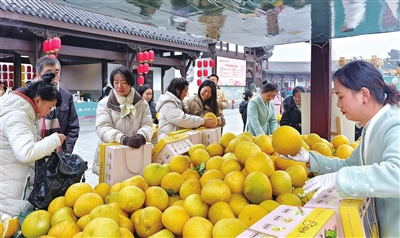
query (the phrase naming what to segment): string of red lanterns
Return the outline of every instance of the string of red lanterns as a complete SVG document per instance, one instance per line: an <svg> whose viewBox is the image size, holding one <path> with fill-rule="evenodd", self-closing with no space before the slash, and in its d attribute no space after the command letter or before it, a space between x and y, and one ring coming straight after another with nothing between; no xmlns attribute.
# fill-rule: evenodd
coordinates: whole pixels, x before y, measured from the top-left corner
<svg viewBox="0 0 400 238"><path fill-rule="evenodd" d="M139 63L139 65L137 67L137 73L139 74L138 79L138 83L140 86L144 84L144 76L141 74L148 74L149 70L150 70L150 66L148 62L150 62L150 65L154 60L154 51L152 50L148 50L150 51L139 52L137 55L137 60Z"/></svg>
<svg viewBox="0 0 400 238"><path fill-rule="evenodd" d="M208 76L208 69L202 69L205 68L209 68L207 67L213 68L215 64L215 61L212 59L208 60L198 60L197 63L198 70L197 71L197 75L199 78L197 81L197 85L199 86L201 85L203 81L202 78Z"/></svg>
<svg viewBox="0 0 400 238"><path fill-rule="evenodd" d="M43 47L43 52L44 52L51 57L54 57L54 53L55 53L55 57L58 57L58 53L61 49L62 44L61 43L61 39L58 37L52 37L54 38L47 39L43 42L42 49Z"/></svg>

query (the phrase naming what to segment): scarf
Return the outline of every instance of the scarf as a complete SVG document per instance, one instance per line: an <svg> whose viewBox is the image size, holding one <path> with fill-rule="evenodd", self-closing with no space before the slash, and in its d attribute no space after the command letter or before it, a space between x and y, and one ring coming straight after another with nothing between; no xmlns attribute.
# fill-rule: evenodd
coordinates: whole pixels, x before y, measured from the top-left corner
<svg viewBox="0 0 400 238"><path fill-rule="evenodd" d="M132 114L134 118L136 110L136 109L134 105L133 106L134 96L134 91L131 87L131 89L127 96L121 96L117 93L114 91L117 101L120 105L119 106L121 110L120 114L121 118L122 118L130 114Z"/></svg>

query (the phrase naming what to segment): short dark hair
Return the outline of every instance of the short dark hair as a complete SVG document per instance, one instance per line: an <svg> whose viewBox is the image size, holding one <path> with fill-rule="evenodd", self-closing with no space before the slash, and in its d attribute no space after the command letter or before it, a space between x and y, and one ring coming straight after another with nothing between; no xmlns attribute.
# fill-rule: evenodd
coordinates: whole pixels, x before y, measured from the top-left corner
<svg viewBox="0 0 400 238"><path fill-rule="evenodd" d="M187 86L189 86L189 84L187 80L183 78L176 78L172 79L168 87L167 86L167 91L173 94L177 97L180 98L176 91L179 90L180 92L181 93L183 89Z"/></svg>
<svg viewBox="0 0 400 238"><path fill-rule="evenodd" d="M217 81L219 81L219 79L218 75L214 74L212 74L207 77L209 80L209 78L214 76L215 77L217 78Z"/></svg>
<svg viewBox="0 0 400 238"><path fill-rule="evenodd" d="M208 105L214 114L217 114L218 110L217 99L217 90L216 85L213 81L209 80L205 80L199 87L197 96L201 98L200 91L201 93L202 88L207 86L211 87L212 94L210 98L203 102L205 104L203 105Z"/></svg>
<svg viewBox="0 0 400 238"><path fill-rule="evenodd" d="M57 64L58 65L60 70L61 70L61 65L58 59L49 57L48 56L44 56L36 61L36 67L35 65L36 71L39 75L40 73L46 65L47 66L52 66Z"/></svg>
<svg viewBox="0 0 400 238"><path fill-rule="evenodd" d="M300 92L305 93L305 91L304 87L300 86L296 86L293 90L292 93L293 97L297 92Z"/></svg>
<svg viewBox="0 0 400 238"><path fill-rule="evenodd" d="M132 87L134 84L134 76L132 72L126 67L124 66L120 66L112 71L110 75L110 82L112 87L114 88L114 79L115 75L120 74L124 76L126 80L128 85Z"/></svg>

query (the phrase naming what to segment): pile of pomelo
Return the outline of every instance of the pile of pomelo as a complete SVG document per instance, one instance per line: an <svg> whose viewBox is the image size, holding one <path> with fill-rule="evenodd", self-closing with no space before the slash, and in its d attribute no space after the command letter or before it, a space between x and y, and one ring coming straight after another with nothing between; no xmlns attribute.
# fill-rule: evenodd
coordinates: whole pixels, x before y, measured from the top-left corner
<svg viewBox="0 0 400 238"><path fill-rule="evenodd" d="M297 154L302 146L308 150L320 142L328 146L330 155L343 144L348 144L343 138L335 140L335 144L328 145L324 140L313 135L302 136L291 127L281 126L272 136L262 135L255 137L246 132L237 135L228 132L223 134L219 143L214 143L207 146L200 144L191 146L187 155L179 155L172 157L169 164L152 163L145 167L143 176L137 175L111 186L102 182L93 188L87 183L79 183L72 185L64 196L54 199L47 210L38 210L27 216L22 225L22 232L25 237L132 237L195 237L235 237L281 204L301 206L308 201L312 194L304 194L302 187L310 176L305 164L281 158L279 155Z"/></svg>

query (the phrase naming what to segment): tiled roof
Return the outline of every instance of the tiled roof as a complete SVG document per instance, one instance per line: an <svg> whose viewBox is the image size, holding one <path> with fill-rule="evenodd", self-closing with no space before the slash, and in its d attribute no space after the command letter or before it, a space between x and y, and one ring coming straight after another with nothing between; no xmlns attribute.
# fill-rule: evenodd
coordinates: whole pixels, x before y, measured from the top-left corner
<svg viewBox="0 0 400 238"><path fill-rule="evenodd" d="M121 33L164 41L198 47L208 47L207 38L185 34L180 32L141 24L130 21L91 12L66 6L48 2L41 0L0 0L0 9L3 11L16 12L14 13L29 15L77 25L80 25L92 28Z"/></svg>

